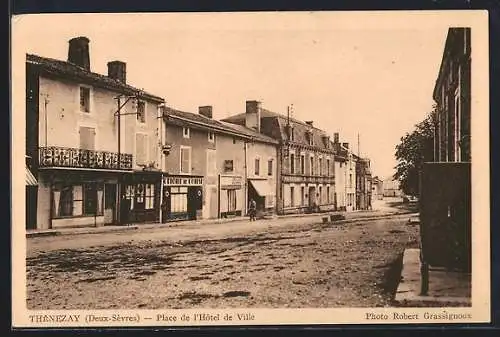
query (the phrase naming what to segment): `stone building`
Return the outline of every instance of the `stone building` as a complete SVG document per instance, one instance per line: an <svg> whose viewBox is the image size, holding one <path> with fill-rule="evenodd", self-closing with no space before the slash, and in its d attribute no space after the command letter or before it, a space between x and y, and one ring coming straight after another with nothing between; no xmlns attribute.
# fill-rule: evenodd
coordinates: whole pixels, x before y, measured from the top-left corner
<svg viewBox="0 0 500 337"><path fill-rule="evenodd" d="M334 133L334 140L332 145L335 150L335 197L337 209L343 211L351 211L357 209L356 190L356 164L355 157L349 147L349 143L339 143L339 133Z"/></svg>
<svg viewBox="0 0 500 337"><path fill-rule="evenodd" d="M278 142L277 165L278 170L276 181L278 186L277 201L277 209L279 213L298 213L332 209L335 209L335 192L334 149L327 133L315 127L312 121L303 122L282 114L263 109L259 101L247 101L245 113L234 115L222 120L229 123L240 125L272 138Z"/></svg>
<svg viewBox="0 0 500 337"><path fill-rule="evenodd" d="M433 97L437 105L435 112L437 125L435 129L434 146L434 155L435 161L448 162L467 162L471 161L470 145L471 95L470 91L471 71L471 35L470 28L450 28L447 36L443 58L434 90Z"/></svg>
<svg viewBox="0 0 500 337"><path fill-rule="evenodd" d="M219 218L246 215L249 198L254 198L260 210L274 211L276 200L276 141L252 130L215 120L211 106L200 106L198 114L182 111L168 107L164 107L165 135L165 146L169 152L165 157L165 173L163 191L164 215L162 221L209 218Z"/></svg>
<svg viewBox="0 0 500 337"><path fill-rule="evenodd" d="M92 72L90 66L89 40L85 37L77 37L69 41L68 59L63 61L30 54L26 55L26 154L29 159L29 165L38 184L27 197L27 228L45 229L72 226L96 226L114 223L159 221L159 200L161 152L159 148L158 131L160 127L158 115L163 99L129 85L126 80L126 63L119 61L108 62L108 76Z"/></svg>
<svg viewBox="0 0 500 337"><path fill-rule="evenodd" d="M363 158L355 155L356 163L356 209L363 210L372 209L372 178L371 174L370 161L368 158Z"/></svg>

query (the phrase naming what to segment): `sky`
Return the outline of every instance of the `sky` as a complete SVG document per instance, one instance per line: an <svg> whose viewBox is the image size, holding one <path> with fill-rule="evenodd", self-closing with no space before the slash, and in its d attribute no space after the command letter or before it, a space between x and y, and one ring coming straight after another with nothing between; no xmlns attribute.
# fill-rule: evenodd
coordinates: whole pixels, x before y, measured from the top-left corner
<svg viewBox="0 0 500 337"><path fill-rule="evenodd" d="M421 121L432 108L432 93L439 69L448 27L454 22L432 12L427 14L383 12L340 12L236 13L82 14L31 15L15 17L13 21L13 46L23 58L25 53L66 60L69 38L86 35L90 40L91 71L106 74L108 61L119 60L127 62L127 83L164 98L169 106L196 113L201 105L213 105L214 118L219 119L245 111L245 100L261 100L263 108L286 114L287 106L293 104L295 119L313 120L314 125L329 133L339 132L341 142L347 142L354 152L371 159L372 174L384 178L393 175L395 163L395 147L406 132L411 132L415 124Z"/></svg>

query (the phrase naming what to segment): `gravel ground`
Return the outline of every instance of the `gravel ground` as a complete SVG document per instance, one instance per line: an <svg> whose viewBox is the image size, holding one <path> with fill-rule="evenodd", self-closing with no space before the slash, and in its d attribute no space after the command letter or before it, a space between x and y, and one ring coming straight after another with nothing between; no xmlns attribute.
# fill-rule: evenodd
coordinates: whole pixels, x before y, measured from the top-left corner
<svg viewBox="0 0 500 337"><path fill-rule="evenodd" d="M227 235L214 235L200 239L192 237L182 240L168 238L141 240L124 240L119 243L70 249L34 250L27 255L27 304L29 309L101 309L218 308L243 307L278 308L373 307L390 306L397 284L401 266L403 249L418 246L418 226L408 224L408 215L375 220L364 220L348 223L318 223L319 217L315 221L298 221L286 226L261 226L259 230L248 230L247 235L237 232Z"/></svg>

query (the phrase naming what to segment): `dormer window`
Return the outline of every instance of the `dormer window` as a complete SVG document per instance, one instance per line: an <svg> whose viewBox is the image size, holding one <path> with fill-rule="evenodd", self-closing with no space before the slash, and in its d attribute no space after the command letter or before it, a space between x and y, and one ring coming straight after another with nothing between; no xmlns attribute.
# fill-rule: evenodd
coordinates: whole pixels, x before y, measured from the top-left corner
<svg viewBox="0 0 500 337"><path fill-rule="evenodd" d="M290 141L294 141L294 129L289 123L286 127L287 134L289 142Z"/></svg>
<svg viewBox="0 0 500 337"><path fill-rule="evenodd" d="M314 139L312 131L308 130L307 132L306 130L306 139L308 143L309 146L314 146Z"/></svg>
<svg viewBox="0 0 500 337"><path fill-rule="evenodd" d="M325 148L329 148L330 142L330 137L325 135L323 136L322 137L322 138Z"/></svg>
<svg viewBox="0 0 500 337"><path fill-rule="evenodd" d="M188 138L189 140L190 136L190 128L186 127L183 127L183 138Z"/></svg>

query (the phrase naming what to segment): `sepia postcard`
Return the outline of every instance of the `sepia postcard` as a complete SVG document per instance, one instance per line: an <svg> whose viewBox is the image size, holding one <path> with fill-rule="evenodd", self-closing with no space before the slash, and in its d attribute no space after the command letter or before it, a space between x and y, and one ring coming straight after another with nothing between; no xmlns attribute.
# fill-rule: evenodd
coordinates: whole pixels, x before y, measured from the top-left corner
<svg viewBox="0 0 500 337"><path fill-rule="evenodd" d="M12 16L12 324L13 328L265 325L490 323L489 77L488 11L463 11L265 12L86 14L36 14Z"/></svg>

